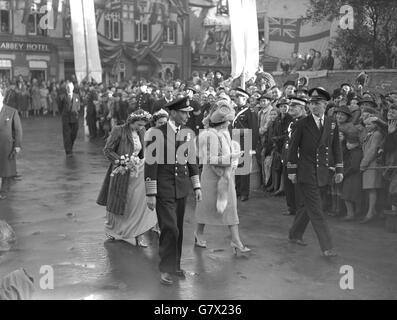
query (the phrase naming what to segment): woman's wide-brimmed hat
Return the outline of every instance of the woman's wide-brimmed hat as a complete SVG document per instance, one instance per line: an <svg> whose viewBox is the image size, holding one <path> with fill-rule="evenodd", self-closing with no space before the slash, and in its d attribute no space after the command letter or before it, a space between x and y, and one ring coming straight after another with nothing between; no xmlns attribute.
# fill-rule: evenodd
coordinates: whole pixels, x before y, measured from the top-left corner
<svg viewBox="0 0 397 320"><path fill-rule="evenodd" d="M142 109L138 109L138 110L130 114L127 119L127 125L136 121L150 121L152 116L151 115L150 113L145 111Z"/></svg>
<svg viewBox="0 0 397 320"><path fill-rule="evenodd" d="M211 123L215 124L219 124L228 121L233 121L235 117L235 111L231 104L226 100L220 100L218 101L217 101L214 107L214 111L211 113L210 118Z"/></svg>

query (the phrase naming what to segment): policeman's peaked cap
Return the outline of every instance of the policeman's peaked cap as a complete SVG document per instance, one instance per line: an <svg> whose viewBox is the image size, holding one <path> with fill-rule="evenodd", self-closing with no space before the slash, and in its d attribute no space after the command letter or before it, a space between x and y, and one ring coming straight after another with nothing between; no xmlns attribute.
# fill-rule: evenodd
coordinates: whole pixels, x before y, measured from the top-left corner
<svg viewBox="0 0 397 320"><path fill-rule="evenodd" d="M189 112L194 110L193 107L190 106L190 101L188 97L184 97L172 101L165 105L163 108L168 108L168 110L182 111Z"/></svg>
<svg viewBox="0 0 397 320"><path fill-rule="evenodd" d="M309 90L310 101L315 101L322 100L329 101L331 98L330 94L323 88L321 87L317 87Z"/></svg>

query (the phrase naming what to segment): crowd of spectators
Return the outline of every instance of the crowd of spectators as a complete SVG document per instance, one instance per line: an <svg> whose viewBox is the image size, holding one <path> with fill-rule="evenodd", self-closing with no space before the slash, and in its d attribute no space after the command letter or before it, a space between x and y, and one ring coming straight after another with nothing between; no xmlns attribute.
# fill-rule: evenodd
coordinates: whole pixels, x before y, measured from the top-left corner
<svg viewBox="0 0 397 320"><path fill-rule="evenodd" d="M334 70L334 59L331 48L326 50L326 54L322 56L321 52L311 48L308 54L304 55L298 52L293 52L290 59L280 59L280 69L286 74L290 73L294 73L300 71L307 71L330 70Z"/></svg>
<svg viewBox="0 0 397 320"><path fill-rule="evenodd" d="M351 84L345 83L337 86L328 105L327 115L334 118L341 132L340 139L345 160L345 182L337 185L332 180L326 189L322 191L324 210L333 215L344 215L348 221L356 217L361 217L363 222L370 221L391 204L396 205L397 183L397 134L396 130L397 116L397 92L391 92L385 97L376 92L360 92ZM85 82L75 86L75 92L79 94L85 114L85 118L91 139L99 137L106 139L114 126L125 122L129 114L138 109L142 109L154 115L153 125L158 125L167 119L167 111L163 107L173 99L189 95L193 102L194 110L191 114L188 125L197 133L203 126L202 121L212 104L226 96L233 101L235 97L235 89L239 84L227 77L220 71L210 71L203 73L193 72L191 79L187 82L179 80L172 80L165 83L159 80L128 81L107 86L103 83ZM258 118L259 141L256 147L256 157L260 169L261 183L264 191L276 196L285 194L286 167L284 150L291 134L291 124L294 120L308 115L308 107L297 108L291 101L294 96L307 102L308 96L308 88L288 80L283 86L277 85L270 74L262 72L246 84L246 91L250 94L249 105ZM44 83L33 79L30 84L19 78L15 83L10 81L5 97L4 103L18 110L23 117L42 115L56 115L58 110L57 101L65 94L67 81ZM319 63L312 49L309 57L305 60L298 63L299 56L292 67L315 68ZM321 65L331 67L333 63L330 51L327 59L321 59ZM294 214L291 207L289 213ZM390 196L386 202L386 195Z"/></svg>

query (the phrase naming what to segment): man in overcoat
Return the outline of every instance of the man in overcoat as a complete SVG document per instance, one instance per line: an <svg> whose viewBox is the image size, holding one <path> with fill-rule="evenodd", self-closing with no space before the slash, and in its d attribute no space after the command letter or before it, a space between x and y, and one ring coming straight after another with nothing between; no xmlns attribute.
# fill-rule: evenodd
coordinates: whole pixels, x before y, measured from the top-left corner
<svg viewBox="0 0 397 320"><path fill-rule="evenodd" d="M62 121L63 135L63 139L65 152L68 157L72 156L73 152L73 146L77 136L79 124L80 99L78 95L74 93L74 86L72 82L68 82L66 86L67 94L63 96L60 102L59 108L61 115Z"/></svg>
<svg viewBox="0 0 397 320"><path fill-rule="evenodd" d="M199 170L194 157L193 161L187 160L187 151L181 155L179 147L189 141L189 137L193 140L193 132L185 126L192 110L188 98L184 97L173 101L165 106L170 112L170 118L168 122L159 128L153 128L145 139L148 143L145 152L145 182L148 207L152 210L156 209L161 234L159 244L160 268L160 282L165 285L173 285L172 274L180 278L185 278L185 273L181 268L181 259L183 235L183 225L186 203L190 190L191 183L195 193L196 202L201 200L201 193L199 177Z"/></svg>
<svg viewBox="0 0 397 320"><path fill-rule="evenodd" d="M327 103L330 99L330 95L322 88L314 88L309 91L310 97L309 108L312 114L297 122L289 145L288 158L288 176L291 181L298 184L298 197L297 213L289 234L289 238L291 242L301 245L306 245L302 238L309 221L311 222L318 238L323 255L327 257L333 257L337 255L334 251L329 228L324 216L321 205L320 188L327 185L330 180L330 167L336 168L335 183L341 183L343 179L343 159L341 145L339 139L339 131L335 122L332 118L325 116L325 110Z"/></svg>
<svg viewBox="0 0 397 320"><path fill-rule="evenodd" d="M5 200L10 188L10 182L16 175L16 155L21 151L22 135L22 128L20 118L17 110L8 106L3 104L4 98L4 89L0 87L0 177L2 181L0 195L0 200Z"/></svg>

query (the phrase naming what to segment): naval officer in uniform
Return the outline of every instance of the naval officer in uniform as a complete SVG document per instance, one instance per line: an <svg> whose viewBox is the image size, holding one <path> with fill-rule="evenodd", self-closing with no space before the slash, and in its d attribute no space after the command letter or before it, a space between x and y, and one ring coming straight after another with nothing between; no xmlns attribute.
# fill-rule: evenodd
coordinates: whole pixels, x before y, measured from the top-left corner
<svg viewBox="0 0 397 320"><path fill-rule="evenodd" d="M248 167L251 168L252 157L251 153L256 149L259 135L258 120L257 114L251 109L247 101L250 96L246 91L240 88L236 88L236 102L237 106L236 111L236 116L233 122L232 121L233 137L240 143L241 149L245 153L244 160L248 160L250 162ZM241 197L241 201L246 201L249 199L250 183L250 172L247 174L236 175L236 189L237 197ZM246 129L250 130L251 136L251 148L245 145L246 140L245 133ZM239 168L244 167L247 163L243 163L239 165Z"/></svg>
<svg viewBox="0 0 397 320"><path fill-rule="evenodd" d="M294 184L298 183L297 208L297 213L289 234L289 238L291 242L301 245L306 245L302 238L309 221L311 222L318 238L323 255L327 257L332 257L336 256L333 247L330 231L322 210L320 192L320 187L326 186L330 180L330 167L336 168L335 182L340 184L343 180L343 160L338 127L333 119L324 115L327 103L330 99L330 95L322 88L314 88L309 91L310 97L309 108L312 114L297 122L289 146L287 170L288 168L288 177Z"/></svg>
<svg viewBox="0 0 397 320"><path fill-rule="evenodd" d="M167 285L173 285L172 274L180 278L185 278L185 272L180 268L183 236L183 225L186 203L192 184L195 194L196 201L201 201L201 193L198 166L195 161L191 163L187 160L187 152L184 153L184 160L178 160L178 148L189 140L189 134L193 140L193 133L188 133L184 139L183 137L189 129L185 126L192 110L188 97L184 97L173 101L165 106L169 111L169 121L158 128L154 128L150 130L151 135L144 138L148 142L145 157L145 178L147 201L148 207L152 210L156 209L161 234L159 244L160 268L160 283Z"/></svg>

